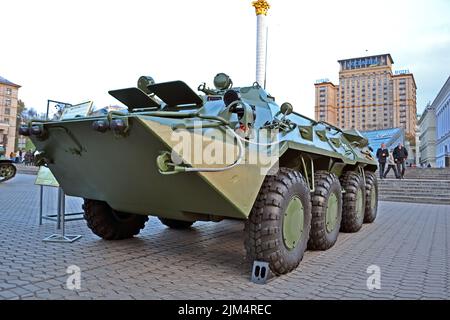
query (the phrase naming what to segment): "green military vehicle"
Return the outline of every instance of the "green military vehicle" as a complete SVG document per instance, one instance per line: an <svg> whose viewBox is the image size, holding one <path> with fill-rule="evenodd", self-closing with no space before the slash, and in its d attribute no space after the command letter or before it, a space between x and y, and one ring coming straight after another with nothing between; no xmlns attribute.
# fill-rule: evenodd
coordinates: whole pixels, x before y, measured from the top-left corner
<svg viewBox="0 0 450 320"><path fill-rule="evenodd" d="M174 229L190 228L196 221L220 221L224 219L237 219L245 221L245 246L249 259L268 262L273 273L277 275L288 273L298 266L306 249L325 250L334 245L340 232L357 232L363 224L373 222L377 214L378 190L376 175L377 164L369 149L367 140L357 131L344 131L327 123L310 119L295 112L289 103L277 104L274 98L257 83L247 87L234 87L230 78L222 73L215 76L213 89L200 84L197 94L182 81L155 83L151 77L141 77L135 87L108 92L128 107L126 111L111 111L101 116L91 112L68 110L69 117L64 117L57 121L33 121L19 130L21 134L29 136L39 151L39 163L50 168L67 195L84 198L84 214L88 226L96 235L108 240L126 239L138 234L150 216L157 216L163 224Z"/></svg>
<svg viewBox="0 0 450 320"><path fill-rule="evenodd" d="M0 183L12 179L16 174L17 168L13 165L13 161L9 160L5 158L5 152L6 152L5 148L1 145L0 146Z"/></svg>

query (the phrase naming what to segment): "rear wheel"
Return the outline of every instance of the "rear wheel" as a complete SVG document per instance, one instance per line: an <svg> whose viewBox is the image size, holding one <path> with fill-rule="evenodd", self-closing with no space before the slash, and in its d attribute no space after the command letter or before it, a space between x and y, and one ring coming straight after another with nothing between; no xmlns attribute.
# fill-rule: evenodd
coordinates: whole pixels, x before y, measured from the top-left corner
<svg viewBox="0 0 450 320"><path fill-rule="evenodd" d="M280 168L276 175L266 177L245 226L246 231L245 246L249 259L268 262L272 272L278 275L287 273L296 268L302 259L307 246L311 221L311 212L310 191L308 186L299 172L286 168Z"/></svg>
<svg viewBox="0 0 450 320"><path fill-rule="evenodd" d="M324 171L318 171L315 175L315 190L312 194L312 217L310 237L308 244L308 248L314 250L326 250L333 246L337 240L341 223L342 215L342 192L339 180L335 174Z"/></svg>
<svg viewBox="0 0 450 320"><path fill-rule="evenodd" d="M102 201L85 199L83 207L84 213L84 217L87 222L88 227L98 236L106 240L118 240L130 238L138 234L148 220L148 216L126 213L114 210L107 203Z"/></svg>
<svg viewBox="0 0 450 320"><path fill-rule="evenodd" d="M345 173L341 178L342 187L345 192L343 196L343 207L342 214L341 231L350 233L359 231L363 224L365 212L365 195L366 191L363 177L356 172L349 172L351 171Z"/></svg>
<svg viewBox="0 0 450 320"><path fill-rule="evenodd" d="M164 218L159 218L160 221L166 226L173 229L187 229L191 227L195 222L196 221L185 221L172 219Z"/></svg>
<svg viewBox="0 0 450 320"><path fill-rule="evenodd" d="M366 199L365 208L364 223L372 223L376 219L378 206L378 183L376 175L372 172L366 171L365 174L366 186L365 184Z"/></svg>

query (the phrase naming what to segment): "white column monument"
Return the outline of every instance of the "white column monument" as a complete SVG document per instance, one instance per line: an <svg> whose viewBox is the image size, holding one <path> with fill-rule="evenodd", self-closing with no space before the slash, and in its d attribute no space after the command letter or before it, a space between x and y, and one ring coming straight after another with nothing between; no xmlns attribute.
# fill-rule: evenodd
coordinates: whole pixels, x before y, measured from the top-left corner
<svg viewBox="0 0 450 320"><path fill-rule="evenodd" d="M257 17L257 36L256 59L256 80L261 86L265 86L266 60L266 47L267 27L266 23L267 13L270 7L269 3L265 0L258 0L251 3L255 9Z"/></svg>

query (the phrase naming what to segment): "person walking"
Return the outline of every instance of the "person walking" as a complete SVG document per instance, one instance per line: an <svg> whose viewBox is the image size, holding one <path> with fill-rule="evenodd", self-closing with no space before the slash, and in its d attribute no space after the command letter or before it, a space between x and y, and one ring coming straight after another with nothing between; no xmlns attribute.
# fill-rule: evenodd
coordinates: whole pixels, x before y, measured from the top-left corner
<svg viewBox="0 0 450 320"><path fill-rule="evenodd" d="M386 172L384 173L384 177L385 179L387 175L390 171L392 169L395 175L395 178L398 179L398 174L395 161L393 155L393 149L390 149L389 155L387 159L387 164L388 166Z"/></svg>
<svg viewBox="0 0 450 320"><path fill-rule="evenodd" d="M406 171L406 166L405 164L408 157L408 151L404 147L402 143L399 143L397 147L394 150L393 154L394 160L397 166L398 176L399 174L400 179L404 179L405 169Z"/></svg>
<svg viewBox="0 0 450 320"><path fill-rule="evenodd" d="M380 148L377 151L376 156L378 159L379 165L379 169L380 179L382 179L384 178L384 174L386 162L388 157L389 157L389 152L384 143L382 143Z"/></svg>

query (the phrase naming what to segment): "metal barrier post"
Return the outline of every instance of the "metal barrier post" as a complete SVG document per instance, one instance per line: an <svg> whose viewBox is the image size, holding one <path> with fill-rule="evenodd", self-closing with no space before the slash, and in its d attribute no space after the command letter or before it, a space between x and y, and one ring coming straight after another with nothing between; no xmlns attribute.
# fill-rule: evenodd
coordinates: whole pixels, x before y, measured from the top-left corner
<svg viewBox="0 0 450 320"><path fill-rule="evenodd" d="M44 186L42 185L40 185L40 202L39 219L39 225L42 225L43 209L43 190Z"/></svg>

